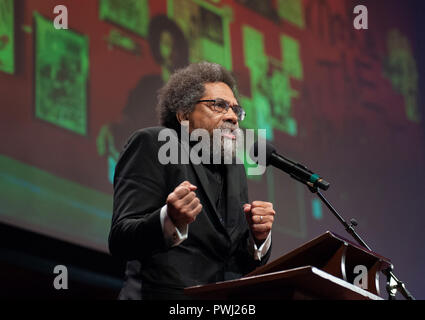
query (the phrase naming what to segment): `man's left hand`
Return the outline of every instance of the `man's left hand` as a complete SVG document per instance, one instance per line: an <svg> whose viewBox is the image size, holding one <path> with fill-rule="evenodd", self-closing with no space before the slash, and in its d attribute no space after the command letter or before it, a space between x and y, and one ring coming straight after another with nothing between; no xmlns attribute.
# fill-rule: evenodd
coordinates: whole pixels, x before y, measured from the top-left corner
<svg viewBox="0 0 425 320"><path fill-rule="evenodd" d="M251 229L252 233L257 245L259 245L267 238L270 231L271 231L274 220L275 211L273 209L273 204L269 202L255 201L250 204L244 204L243 208L249 225Z"/></svg>

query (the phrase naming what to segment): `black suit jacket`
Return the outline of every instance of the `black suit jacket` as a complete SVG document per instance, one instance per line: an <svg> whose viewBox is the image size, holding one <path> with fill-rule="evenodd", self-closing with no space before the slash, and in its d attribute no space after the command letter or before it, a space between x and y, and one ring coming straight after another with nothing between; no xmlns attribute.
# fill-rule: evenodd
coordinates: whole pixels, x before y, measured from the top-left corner
<svg viewBox="0 0 425 320"><path fill-rule="evenodd" d="M271 249L261 261L255 261L249 246L250 231L243 210L243 204L248 202L246 175L243 165L226 165L227 201L227 225L221 222L210 193L206 174L202 165L186 164L159 164L158 151L165 142L158 142L158 134L163 127L156 127L136 131L129 140L121 154L116 167L114 179L114 209L109 240L110 253L127 261L127 266L125 283L119 298L124 299L158 299L162 298L175 299L185 298L183 288L191 286L238 278L251 271L268 260ZM203 210L189 226L188 238L176 247L168 247L165 241L160 221L160 210L166 203L166 197L185 179L198 187L195 191L203 206Z"/></svg>

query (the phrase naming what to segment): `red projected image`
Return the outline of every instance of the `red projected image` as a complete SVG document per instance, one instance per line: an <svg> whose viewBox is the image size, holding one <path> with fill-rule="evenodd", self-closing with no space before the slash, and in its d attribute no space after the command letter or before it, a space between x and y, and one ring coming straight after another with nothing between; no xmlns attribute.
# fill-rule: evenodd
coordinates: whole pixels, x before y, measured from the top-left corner
<svg viewBox="0 0 425 320"><path fill-rule="evenodd" d="M279 280L287 286L291 277L302 277L325 287L328 274L337 278L335 285L354 290L346 295L331 290L326 298L317 291L301 294L304 298L359 299L389 298L385 288L387 277L402 280L409 292L393 291L397 298L425 298L425 281L421 275L425 265L423 222L425 163L424 89L425 55L421 1L289 0L252 1L248 0L112 0L82 1L0 0L0 126L3 138L0 144L0 233L5 241L0 250L0 274L11 274L0 278L0 296L19 298L23 290L28 297L65 298L84 295L88 298L160 298L163 291L175 297L226 299L257 291L256 282L242 276L258 277L309 265L316 267L286 274ZM213 129L242 130L246 138L264 139L267 166L262 175L249 173L258 164L248 161L250 146L235 155L245 160L234 173L222 166L185 163L183 171L172 169L175 164L153 165L159 140L153 138L163 126L176 130L181 157L181 122L188 121L188 130L201 129L212 135ZM218 65L200 64L199 78L184 77L174 82L178 70L207 61ZM28 290L28 285L15 280L20 272L41 283ZM319 196L323 195L346 221L344 228ZM236 137L230 133L214 145L233 144ZM334 274L331 265L337 261L346 261L344 270ZM265 298L294 298L295 294L282 297L271 288ZM367 282L354 269L368 273ZM378 285L371 280L374 274L381 275ZM232 287L227 280L237 281L241 287ZM218 296L219 289L228 292L228 296ZM389 274L389 265L394 264L394 274ZM14 290L7 290L14 283L20 283ZM120 179L128 179L134 183L124 184ZM190 201L180 208L178 201ZM173 192L175 201L166 201ZM217 75L212 70L227 70ZM166 261L176 262L172 269Z"/></svg>

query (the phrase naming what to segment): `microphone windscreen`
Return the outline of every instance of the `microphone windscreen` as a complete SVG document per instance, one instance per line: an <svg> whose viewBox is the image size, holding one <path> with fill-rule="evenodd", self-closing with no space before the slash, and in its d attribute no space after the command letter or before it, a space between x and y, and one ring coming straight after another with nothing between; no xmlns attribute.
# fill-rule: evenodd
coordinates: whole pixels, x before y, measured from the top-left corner
<svg viewBox="0 0 425 320"><path fill-rule="evenodd" d="M260 165L267 166L270 164L271 155L276 151L276 148L270 143L267 140L263 139L258 139L252 146L249 154L252 160L256 162ZM261 153L262 152L264 152L264 147L260 146L261 147L259 148L259 144L265 144L265 158L263 157L259 157L258 153L260 148ZM266 163L261 163L262 161L260 160L264 159Z"/></svg>

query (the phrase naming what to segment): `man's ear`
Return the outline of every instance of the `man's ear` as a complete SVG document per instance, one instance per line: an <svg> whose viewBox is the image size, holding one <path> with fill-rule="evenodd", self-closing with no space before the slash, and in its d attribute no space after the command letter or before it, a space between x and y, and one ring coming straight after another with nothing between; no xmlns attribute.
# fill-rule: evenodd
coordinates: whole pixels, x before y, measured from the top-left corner
<svg viewBox="0 0 425 320"><path fill-rule="evenodd" d="M189 119L189 115L184 113L180 111L181 112L177 112L176 116L178 121L180 122L178 123L182 123L184 121L188 121Z"/></svg>

